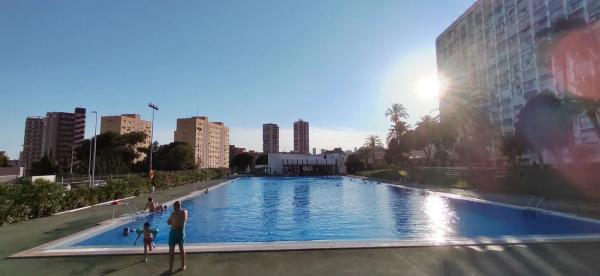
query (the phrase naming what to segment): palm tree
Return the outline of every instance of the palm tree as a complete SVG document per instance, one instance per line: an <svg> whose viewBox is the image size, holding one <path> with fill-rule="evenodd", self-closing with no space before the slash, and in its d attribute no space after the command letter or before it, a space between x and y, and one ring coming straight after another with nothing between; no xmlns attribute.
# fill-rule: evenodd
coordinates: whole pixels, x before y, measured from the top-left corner
<svg viewBox="0 0 600 276"><path fill-rule="evenodd" d="M385 115L386 117L390 117L390 120L395 124L399 122L402 118L406 119L409 116L405 108L402 104L396 103L390 107L386 110Z"/></svg>
<svg viewBox="0 0 600 276"><path fill-rule="evenodd" d="M390 126L387 137L386 141L388 145L395 139L396 143L400 143L400 137L409 129L409 125L402 121L400 121Z"/></svg>
<svg viewBox="0 0 600 276"><path fill-rule="evenodd" d="M369 135L365 140L365 142L364 147L365 147L371 150L373 161L374 164L375 162L376 152L376 148L379 147L381 147L383 145L381 140L379 136L377 135Z"/></svg>

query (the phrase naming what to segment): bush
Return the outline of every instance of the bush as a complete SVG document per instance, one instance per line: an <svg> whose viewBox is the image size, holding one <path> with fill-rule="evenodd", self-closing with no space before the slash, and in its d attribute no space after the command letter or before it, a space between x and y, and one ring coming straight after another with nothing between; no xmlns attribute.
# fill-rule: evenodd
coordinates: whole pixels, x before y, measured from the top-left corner
<svg viewBox="0 0 600 276"><path fill-rule="evenodd" d="M368 177L381 179L395 181L401 180L404 176L402 175L405 173L401 173L401 171L394 169L383 169L385 170L364 171L357 173L357 175Z"/></svg>
<svg viewBox="0 0 600 276"><path fill-rule="evenodd" d="M94 188L75 188L70 191L64 191L60 184L39 180L34 183L25 181L21 184L0 186L0 225L42 217L49 216L58 212L79 208L131 196L138 196L150 192L150 187L154 186L156 190L162 190L197 182L222 178L228 175L228 169L208 169L197 171L173 172L158 172L152 181L138 176L132 176L125 179L115 180L109 180L106 186Z"/></svg>

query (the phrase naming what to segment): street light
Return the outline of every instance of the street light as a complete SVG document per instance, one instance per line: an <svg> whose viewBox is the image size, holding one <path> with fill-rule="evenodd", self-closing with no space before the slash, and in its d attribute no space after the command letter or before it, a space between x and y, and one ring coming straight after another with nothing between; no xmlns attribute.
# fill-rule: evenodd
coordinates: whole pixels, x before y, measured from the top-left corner
<svg viewBox="0 0 600 276"><path fill-rule="evenodd" d="M154 117L155 111L157 111L159 110L158 106L155 105L151 103L148 104L148 105L152 110L151 136L149 150L149 176L152 177L153 173L153 166L152 162L153 150L153 142L154 122Z"/></svg>
<svg viewBox="0 0 600 276"><path fill-rule="evenodd" d="M92 111L95 115L94 135L94 141L93 154L91 174L91 183L92 187L94 186L95 176L95 165L96 161L97 141L97 115L98 115L97 111Z"/></svg>

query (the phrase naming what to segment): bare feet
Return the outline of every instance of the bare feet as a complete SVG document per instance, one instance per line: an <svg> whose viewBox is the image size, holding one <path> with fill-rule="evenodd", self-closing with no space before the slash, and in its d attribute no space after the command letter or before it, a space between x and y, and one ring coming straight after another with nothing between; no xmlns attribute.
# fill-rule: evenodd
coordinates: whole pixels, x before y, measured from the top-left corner
<svg viewBox="0 0 600 276"><path fill-rule="evenodd" d="M146 259L143 261L148 262L148 258L144 258Z"/></svg>
<svg viewBox="0 0 600 276"><path fill-rule="evenodd" d="M187 268L187 266L183 265L185 266L181 267L181 271L185 271Z"/></svg>

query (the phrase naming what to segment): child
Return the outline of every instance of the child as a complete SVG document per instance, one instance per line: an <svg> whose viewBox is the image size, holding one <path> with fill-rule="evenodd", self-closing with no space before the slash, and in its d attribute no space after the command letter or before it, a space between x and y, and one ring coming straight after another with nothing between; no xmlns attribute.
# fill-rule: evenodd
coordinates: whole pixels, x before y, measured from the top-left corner
<svg viewBox="0 0 600 276"><path fill-rule="evenodd" d="M147 223L144 223L143 229L138 229L135 231L139 234L138 235L134 243L134 246L137 242L137 241L142 234L144 235L144 250L145 262L147 262L148 258L148 251L152 251L155 247L154 242L153 242L156 237L158 230L156 229L150 228L150 223L146 222Z"/></svg>

